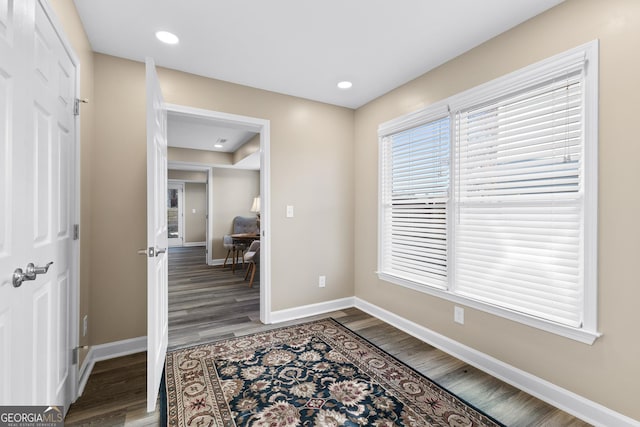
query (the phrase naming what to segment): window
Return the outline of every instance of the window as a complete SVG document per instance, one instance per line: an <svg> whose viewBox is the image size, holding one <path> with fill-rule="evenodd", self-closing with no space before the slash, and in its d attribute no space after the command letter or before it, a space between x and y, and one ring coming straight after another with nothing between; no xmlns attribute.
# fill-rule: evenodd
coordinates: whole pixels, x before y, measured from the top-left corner
<svg viewBox="0 0 640 427"><path fill-rule="evenodd" d="M597 42L593 42L457 95L420 111L380 125L380 189L379 274L382 279L407 286L589 343L598 336L596 329L597 91Z"/></svg>
<svg viewBox="0 0 640 427"><path fill-rule="evenodd" d="M420 126L400 132L384 139L385 150L384 169L390 185L385 187L384 208L386 245L383 260L385 264L384 270L417 282L421 282L444 289L447 285L447 241L446 224L449 187L450 133L450 120L447 116Z"/></svg>

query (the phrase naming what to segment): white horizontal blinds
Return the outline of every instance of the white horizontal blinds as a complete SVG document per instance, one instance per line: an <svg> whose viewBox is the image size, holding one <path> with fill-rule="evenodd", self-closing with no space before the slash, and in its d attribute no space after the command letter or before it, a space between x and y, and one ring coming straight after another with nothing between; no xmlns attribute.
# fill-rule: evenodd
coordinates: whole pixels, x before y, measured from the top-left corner
<svg viewBox="0 0 640 427"><path fill-rule="evenodd" d="M583 299L583 163L583 103L582 72L575 70L557 78L477 107L465 109L456 113L457 210L456 225L455 291L460 294L508 309L575 327L581 326Z"/></svg>
<svg viewBox="0 0 640 427"><path fill-rule="evenodd" d="M384 146L385 179L383 193L384 214L383 229L384 251L382 255L383 269L388 273L414 282L442 288L447 288L447 205L450 175L449 171L450 153L450 121L448 116L411 129L396 133L384 139Z"/></svg>

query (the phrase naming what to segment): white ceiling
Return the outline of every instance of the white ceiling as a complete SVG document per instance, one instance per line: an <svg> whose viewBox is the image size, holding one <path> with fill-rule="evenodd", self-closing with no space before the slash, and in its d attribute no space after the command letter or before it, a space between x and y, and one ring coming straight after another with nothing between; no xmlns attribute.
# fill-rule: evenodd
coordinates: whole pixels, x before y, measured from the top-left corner
<svg viewBox="0 0 640 427"><path fill-rule="evenodd" d="M563 1L557 0L229 0L74 0L94 51L139 61L148 56L153 57L157 65L276 92L352 108L356 108ZM179 36L180 44L171 46L160 43L153 34L159 30L168 30ZM335 86L340 79L353 81L353 89L341 90Z"/></svg>
<svg viewBox="0 0 640 427"><path fill-rule="evenodd" d="M179 114L169 111L167 121L167 137L170 146L175 147L224 152L233 153L258 133L252 132L245 129L226 126L221 126L217 121L205 118L201 116L192 116L184 114ZM213 145L220 139L227 139L222 148L217 148Z"/></svg>
<svg viewBox="0 0 640 427"><path fill-rule="evenodd" d="M227 123L222 123L218 120L199 115L195 115L169 110L167 116L167 135L168 145L173 147L232 153L236 151L243 145L253 138L257 133L240 125L234 126ZM219 166L223 167L232 167L236 169L260 170L260 155L259 151L248 156L231 166ZM226 139L222 148L213 147L220 138ZM189 170L188 164L185 168L174 164L170 169L178 169Z"/></svg>

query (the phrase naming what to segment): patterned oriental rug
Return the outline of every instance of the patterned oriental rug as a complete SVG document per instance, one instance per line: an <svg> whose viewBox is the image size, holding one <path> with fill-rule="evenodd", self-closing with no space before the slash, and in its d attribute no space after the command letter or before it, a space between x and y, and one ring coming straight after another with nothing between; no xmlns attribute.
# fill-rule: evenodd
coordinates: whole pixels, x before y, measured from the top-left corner
<svg viewBox="0 0 640 427"><path fill-rule="evenodd" d="M269 331L175 351L168 353L166 364L167 414L169 426L247 426L270 427L319 426L440 426L457 427L502 425L332 319L318 321Z"/></svg>

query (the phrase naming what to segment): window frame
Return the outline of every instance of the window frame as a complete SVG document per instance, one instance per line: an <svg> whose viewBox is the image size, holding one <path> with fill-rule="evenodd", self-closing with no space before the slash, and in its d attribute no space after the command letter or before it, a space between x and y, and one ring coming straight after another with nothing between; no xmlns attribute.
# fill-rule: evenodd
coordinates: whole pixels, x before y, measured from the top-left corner
<svg viewBox="0 0 640 427"><path fill-rule="evenodd" d="M382 280L486 312L590 345L602 334L597 331L597 234L598 166L598 39L587 43L442 100L424 108L380 124L378 130L379 141L378 230L378 277ZM455 223L449 219L457 212L455 190L456 186L455 159L455 112L520 91L561 75L577 65L583 67L583 139L584 231L583 302L582 306L583 322L580 327L572 327L472 299L455 293L454 262ZM438 119L448 114L450 118L451 133L450 188L448 205L447 228L448 249L447 253L448 273L446 290L403 278L383 270L385 211L383 196L385 183L383 167L383 139L397 133L411 129Z"/></svg>

